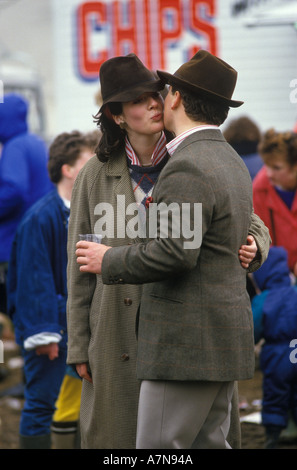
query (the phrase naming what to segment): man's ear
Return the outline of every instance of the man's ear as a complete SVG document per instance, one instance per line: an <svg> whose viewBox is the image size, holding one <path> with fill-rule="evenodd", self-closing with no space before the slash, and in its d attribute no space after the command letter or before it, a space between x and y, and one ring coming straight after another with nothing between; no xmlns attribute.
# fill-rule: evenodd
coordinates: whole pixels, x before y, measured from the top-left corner
<svg viewBox="0 0 297 470"><path fill-rule="evenodd" d="M178 107L181 103L182 102L180 93L179 91L175 91L173 95L173 97L171 101L171 109L177 109Z"/></svg>

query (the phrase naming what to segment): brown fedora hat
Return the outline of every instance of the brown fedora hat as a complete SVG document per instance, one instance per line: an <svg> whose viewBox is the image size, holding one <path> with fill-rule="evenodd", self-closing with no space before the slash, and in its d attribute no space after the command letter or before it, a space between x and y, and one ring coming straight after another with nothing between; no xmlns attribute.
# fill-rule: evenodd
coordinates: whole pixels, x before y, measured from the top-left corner
<svg viewBox="0 0 297 470"><path fill-rule="evenodd" d="M237 72L228 64L219 58L204 50L199 50L189 61L184 64L172 75L166 72L157 70L157 73L166 83L187 89L199 95L207 97L226 104L231 107L238 107L242 105L243 101L236 101L231 99L237 80Z"/></svg>
<svg viewBox="0 0 297 470"><path fill-rule="evenodd" d="M160 91L164 86L164 82L157 77L148 69L144 65L134 53L132 53L125 56L119 56L109 59L103 63L100 69L99 75L101 86L101 93L103 102L100 111L105 104L112 102L127 102L135 99L145 92L151 92Z"/></svg>

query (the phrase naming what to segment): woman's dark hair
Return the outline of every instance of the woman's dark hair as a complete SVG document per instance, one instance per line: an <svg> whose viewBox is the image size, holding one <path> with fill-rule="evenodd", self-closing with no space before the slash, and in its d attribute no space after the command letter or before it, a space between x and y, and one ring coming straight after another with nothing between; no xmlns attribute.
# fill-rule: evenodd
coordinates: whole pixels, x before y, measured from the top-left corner
<svg viewBox="0 0 297 470"><path fill-rule="evenodd" d="M281 159L287 163L291 166L297 165L297 135L294 131L278 132L274 130L276 129L271 128L264 133L258 147L258 150L264 162L268 164L274 160Z"/></svg>
<svg viewBox="0 0 297 470"><path fill-rule="evenodd" d="M54 139L49 148L49 153L48 170L51 181L56 184L61 180L62 176L61 169L64 164L74 165L76 161L79 157L81 152L84 148L89 148L89 144L86 136L78 131L73 131L69 133L61 133Z"/></svg>
<svg viewBox="0 0 297 470"><path fill-rule="evenodd" d="M121 148L124 144L125 137L127 132L114 122L112 115L119 116L122 112L122 103L118 102L113 102L105 105L102 111L99 110L97 114L94 116L94 121L102 134L101 138L96 148L95 147L95 152L99 160L103 162L107 161L113 151Z"/></svg>
<svg viewBox="0 0 297 470"><path fill-rule="evenodd" d="M176 88L173 84L171 92L179 91L186 113L191 119L209 124L216 125L220 125L224 122L228 115L229 110L229 106L222 103L222 104L208 97L207 98L201 97L201 99L195 94L185 89Z"/></svg>

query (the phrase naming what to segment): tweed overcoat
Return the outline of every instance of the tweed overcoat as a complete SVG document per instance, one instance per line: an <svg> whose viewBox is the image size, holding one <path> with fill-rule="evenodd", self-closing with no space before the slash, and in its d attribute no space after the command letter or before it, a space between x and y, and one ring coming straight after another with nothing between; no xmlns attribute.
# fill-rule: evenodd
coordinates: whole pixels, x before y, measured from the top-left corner
<svg viewBox="0 0 297 470"><path fill-rule="evenodd" d="M128 233L122 238L117 238L117 224L114 225L114 237L112 233L112 220L123 222L125 229L129 216L125 219L126 207L135 201L124 152L103 165L96 156L88 162L77 177L72 194L68 244L68 289L67 320L69 332L67 362L72 364L88 362L92 373L93 384L83 381L80 421L81 428L82 448L121 449L135 448L135 441L139 384L136 378L136 349L135 320L141 292L141 286L107 286L102 284L100 276L80 272L75 256L76 244L80 233L96 233L95 225L103 208L97 204L104 203L106 208L114 207L114 217L109 220L110 235L102 241L110 246L140 242L137 238L130 239ZM122 199L118 202L117 195L121 195ZM121 213L116 213L119 206ZM120 205L124 201L125 206Z"/></svg>
<svg viewBox="0 0 297 470"><path fill-rule="evenodd" d="M105 202L117 207L117 195L126 196L126 207L135 201L124 151L121 155L114 155L108 162L103 164L95 157L84 166L77 178L72 195L68 245L68 292L67 315L69 341L67 362L71 364L89 362L93 379L93 384L83 381L81 412L82 448L110 449L115 448L135 448L136 438L136 425L139 389L139 382L136 377L136 336L135 332L136 314L142 291L140 285L122 285L107 286L102 284L101 277L80 272L76 261L75 248L79 233L92 233L99 218L98 203ZM269 244L266 228L258 217L253 214L250 232L256 239L263 261L267 256ZM240 430L238 424L237 394L234 403L231 435L228 440L233 447L240 447ZM128 234L125 238L106 237L102 242L113 246L125 245L142 241ZM123 207L121 213L114 212L115 217L124 222L127 229L127 223L131 216L123 214ZM254 270L260 266L259 261L253 261Z"/></svg>
<svg viewBox="0 0 297 470"><path fill-rule="evenodd" d="M176 238L171 231L177 227L172 212L167 211L169 231L173 235L164 235L161 229L162 211L158 220L157 235L146 243L107 251L103 259L102 270L103 282L110 285L129 283L144 283L139 315L137 363L137 375L139 379L227 381L250 379L254 373L254 351L253 322L250 301L246 288L246 273L238 261L238 247L245 243L250 224L253 207L252 198L252 184L247 168L238 155L228 144L218 129L205 129L188 136L179 146L161 173L153 191L153 203L167 207L174 202L180 207L180 219L182 215L182 204L190 204L189 225L194 231L200 227L202 243L197 247L184 248L187 237L182 231ZM195 220L194 203L202 204L201 216Z"/></svg>

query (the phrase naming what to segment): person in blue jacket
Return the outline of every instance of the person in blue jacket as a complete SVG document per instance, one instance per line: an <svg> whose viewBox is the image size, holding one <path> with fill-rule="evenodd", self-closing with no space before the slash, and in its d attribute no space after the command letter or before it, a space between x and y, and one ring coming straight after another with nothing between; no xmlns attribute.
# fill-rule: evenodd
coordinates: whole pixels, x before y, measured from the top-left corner
<svg viewBox="0 0 297 470"><path fill-rule="evenodd" d="M40 137L29 132L27 119L28 113L28 102L20 95L11 93L4 95L4 101L0 105L0 141L1 145L0 166L0 281L0 311L6 314L6 285L7 265L13 239L18 225L23 215L29 207L53 188L47 171L48 151L46 144Z"/></svg>
<svg viewBox="0 0 297 470"><path fill-rule="evenodd" d="M74 182L79 171L89 158L94 155L89 146L89 142L86 136L77 131L70 133L63 133L56 137L50 147L48 168L51 180L55 185L54 189L33 205L26 213L19 224L12 246L8 269L7 295L8 299L8 312L14 325L16 342L21 346L24 363L25 389L24 395L25 401L20 420L20 448L51 448L51 424L57 399L66 368L67 329L66 320L67 285L66 280L68 223L71 195Z"/></svg>
<svg viewBox="0 0 297 470"><path fill-rule="evenodd" d="M260 269L252 275L261 292L252 299L252 306L254 321L255 344L263 337L265 342L261 349L260 360L260 365L263 375L262 423L266 432L265 448L276 448L281 433L288 425L289 415L297 424L297 365L291 359L292 350L290 346L291 341L297 338L297 287L293 283L288 265L287 251L282 247L271 247L267 259Z"/></svg>
<svg viewBox="0 0 297 470"><path fill-rule="evenodd" d="M264 163L258 151L258 146L261 139L261 132L256 122L247 116L242 116L231 121L224 131L224 136L227 141L237 152L241 156L249 171L252 181L260 170L263 167Z"/></svg>

